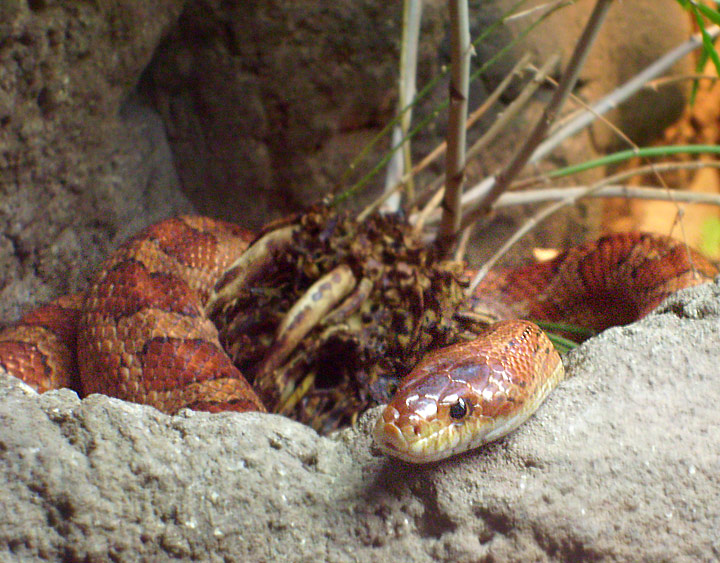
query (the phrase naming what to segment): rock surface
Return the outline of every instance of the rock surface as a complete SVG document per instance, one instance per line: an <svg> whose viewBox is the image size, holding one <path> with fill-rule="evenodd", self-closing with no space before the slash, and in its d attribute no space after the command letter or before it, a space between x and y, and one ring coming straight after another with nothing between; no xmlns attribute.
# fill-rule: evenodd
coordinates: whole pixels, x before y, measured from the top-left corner
<svg viewBox="0 0 720 563"><path fill-rule="evenodd" d="M110 3L6 0L0 1L0 318L5 322L14 320L28 307L85 287L89 273L116 243L149 223L191 208L178 189L178 182L162 122L152 111L139 105L131 93L142 70L150 61L156 45L181 13L183 0L160 0L151 9L145 1L125 0Z"/></svg>
<svg viewBox="0 0 720 563"><path fill-rule="evenodd" d="M355 428L324 439L300 424L274 415L184 413L172 418L149 408L94 395L82 401L66 390L38 396L9 376L0 377L0 560L102 561L112 560L303 561L526 561L530 560L707 561L720 558L720 425L717 356L720 343L720 281L676 295L642 323L606 331L571 354L567 362L572 377L556 390L533 418L512 435L481 450L428 466L412 466L380 456L372 447L369 435L373 412Z"/></svg>

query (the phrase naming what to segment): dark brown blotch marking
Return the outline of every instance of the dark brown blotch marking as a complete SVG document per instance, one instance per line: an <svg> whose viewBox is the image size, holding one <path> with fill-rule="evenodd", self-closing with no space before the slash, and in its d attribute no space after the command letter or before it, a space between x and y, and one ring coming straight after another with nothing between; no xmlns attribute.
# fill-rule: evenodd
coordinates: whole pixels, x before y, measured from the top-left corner
<svg viewBox="0 0 720 563"><path fill-rule="evenodd" d="M199 317L204 314L197 293L192 290L185 281L175 275L164 273L150 273L141 262L128 259L112 267L107 273L102 283L95 286L92 294L96 305L94 311L117 320L134 314L146 308L153 308L190 317Z"/></svg>
<svg viewBox="0 0 720 563"><path fill-rule="evenodd" d="M41 327L57 335L60 340L74 346L77 331L77 327L80 316L80 310L73 308L66 308L54 302L29 312L23 317L19 324L29 326Z"/></svg>
<svg viewBox="0 0 720 563"><path fill-rule="evenodd" d="M229 377L241 377L240 373L234 366L228 357L221 348L213 343L200 339L182 339L167 337L156 337L147 341L138 355L143 367L143 378L148 390L161 391L186 386L191 383Z"/></svg>
<svg viewBox="0 0 720 563"><path fill-rule="evenodd" d="M164 337L157 337L147 341L138 357L142 366L142 384L145 392L172 392L172 396L162 407L167 411L173 413L182 408L218 412L229 410L242 412L247 411L265 411L264 407L251 387L221 348L216 344L200 339L187 339Z"/></svg>
<svg viewBox="0 0 720 563"><path fill-rule="evenodd" d="M155 241L161 250L181 263L192 268L206 268L207 264L215 262L217 251L217 238L211 233L194 228L180 218L165 221L153 226L149 227L144 236L149 240Z"/></svg>
<svg viewBox="0 0 720 563"><path fill-rule="evenodd" d="M245 412L258 410L258 404L250 400L241 398L234 398L227 400L201 400L189 402L185 407L194 410L214 413L218 413L230 411L237 412Z"/></svg>

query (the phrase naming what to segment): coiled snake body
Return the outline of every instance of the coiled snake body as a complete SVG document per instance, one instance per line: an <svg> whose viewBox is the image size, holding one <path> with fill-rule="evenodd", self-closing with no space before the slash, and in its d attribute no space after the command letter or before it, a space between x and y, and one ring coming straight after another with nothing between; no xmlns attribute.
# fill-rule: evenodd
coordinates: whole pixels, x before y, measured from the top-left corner
<svg viewBox="0 0 720 563"><path fill-rule="evenodd" d="M180 217L157 223L130 240L103 263L85 294L63 297L26 315L18 324L0 333L0 366L42 392L59 387L81 388L83 395L96 392L154 406L171 414L184 407L209 411L265 411L264 404L221 347L217 330L208 317L216 283L251 253L252 234L236 225L201 217ZM374 429L376 442L389 454L415 463L436 460L501 437L527 419L563 376L562 364L550 341L535 324L514 319L495 324L475 340L450 346L428 354L405 379ZM640 318L676 290L710 280L718 272L708 260L668 237L634 234L610 236L567 252L550 262L495 274L480 286L467 304L468 309L504 318L562 319L600 329Z"/></svg>

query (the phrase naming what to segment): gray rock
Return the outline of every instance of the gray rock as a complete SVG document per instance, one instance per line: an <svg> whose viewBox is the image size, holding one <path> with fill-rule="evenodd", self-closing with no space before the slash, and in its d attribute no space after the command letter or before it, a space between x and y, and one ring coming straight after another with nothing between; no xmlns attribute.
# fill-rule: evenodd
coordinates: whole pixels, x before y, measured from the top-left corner
<svg viewBox="0 0 720 563"><path fill-rule="evenodd" d="M566 362L572 377L560 386L529 422L507 438L478 451L428 466L412 466L383 457L372 448L369 431L377 410L365 416L357 426L327 439L294 422L275 415L182 413L172 418L149 408L95 395L81 401L69 390L37 395L12 377L0 378L0 560L71 560L378 561L577 560L581 559L702 561L720 558L720 424L717 358L720 341L720 282L682 292L641 323L606 331L572 353Z"/></svg>
<svg viewBox="0 0 720 563"><path fill-rule="evenodd" d="M32 306L85 287L91 271L121 239L154 221L192 209L180 192L163 123L155 112L141 106L131 93L142 70L149 63L158 42L176 22L185 1L163 0L150 4L136 0L106 3L62 2L3 2L0 6L0 210L0 317L3 323L14 320Z"/></svg>

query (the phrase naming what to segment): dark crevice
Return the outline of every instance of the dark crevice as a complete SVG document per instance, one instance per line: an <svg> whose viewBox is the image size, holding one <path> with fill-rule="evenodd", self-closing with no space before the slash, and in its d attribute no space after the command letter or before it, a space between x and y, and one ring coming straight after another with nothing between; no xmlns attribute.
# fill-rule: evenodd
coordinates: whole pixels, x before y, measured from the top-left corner
<svg viewBox="0 0 720 563"><path fill-rule="evenodd" d="M441 538L445 534L454 532L457 528L457 524L450 517L440 506L437 499L437 492L435 486L432 485L428 487L415 487L415 493L423 502L425 509L421 517L417 518L417 529L421 537L427 537L437 539Z"/></svg>
<svg viewBox="0 0 720 563"><path fill-rule="evenodd" d="M493 510L486 506L477 506L473 508L473 513L477 518L482 520L488 529L504 536L509 536L515 528L515 524L512 518L508 513L497 510Z"/></svg>
<svg viewBox="0 0 720 563"><path fill-rule="evenodd" d="M47 0L28 0L27 3L30 10L35 12L43 10L47 8Z"/></svg>
<svg viewBox="0 0 720 563"><path fill-rule="evenodd" d="M606 558L608 554L601 554L585 545L580 539L571 536L556 532L551 533L546 530L541 530L536 527L533 531L536 542L541 548L552 560L569 561L597 561Z"/></svg>

